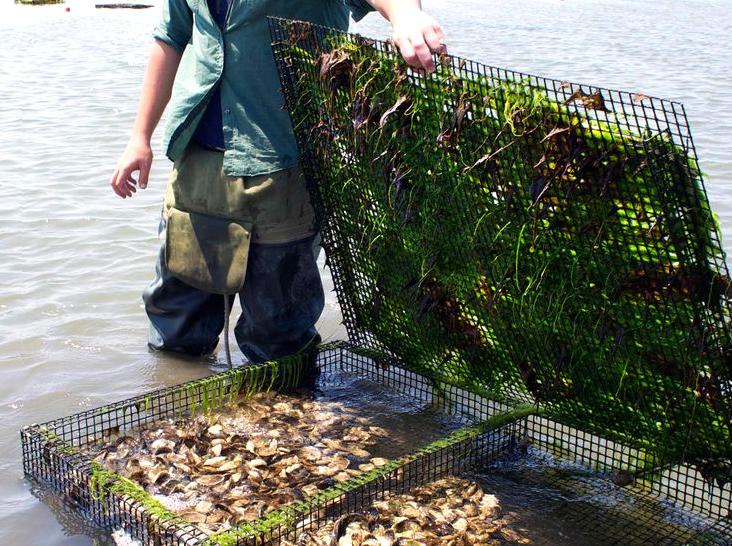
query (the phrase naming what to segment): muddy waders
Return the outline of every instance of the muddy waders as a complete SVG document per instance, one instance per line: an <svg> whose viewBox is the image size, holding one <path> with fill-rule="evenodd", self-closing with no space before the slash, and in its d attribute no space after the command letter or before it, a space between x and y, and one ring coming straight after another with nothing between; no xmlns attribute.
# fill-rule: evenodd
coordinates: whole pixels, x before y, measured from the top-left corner
<svg viewBox="0 0 732 546"><path fill-rule="evenodd" d="M150 322L150 348L199 356L213 352L225 327L234 297L238 293L242 310L234 330L237 343L250 362L260 362L301 352L310 367L303 376L314 382L313 351L321 341L314 326L324 307L324 295L316 262L317 248L314 216L301 171L295 168L255 177L231 177L222 173L223 153L192 144L174 166L167 189L160 227L161 247L156 266L156 277L142 295Z"/></svg>

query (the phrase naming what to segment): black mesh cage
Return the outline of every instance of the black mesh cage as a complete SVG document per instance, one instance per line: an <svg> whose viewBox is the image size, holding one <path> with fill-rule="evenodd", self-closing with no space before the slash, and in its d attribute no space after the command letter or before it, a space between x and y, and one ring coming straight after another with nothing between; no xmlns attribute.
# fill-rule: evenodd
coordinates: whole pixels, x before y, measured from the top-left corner
<svg viewBox="0 0 732 546"><path fill-rule="evenodd" d="M317 354L317 365L323 374L347 373L367 379L413 401L427 403L458 418L464 425L441 438L372 471L334 485L303 500L283 506L250 523L245 523L212 535L204 532L195 524L166 508L151 494L133 481L101 467L93 461L87 450L89 446L109 444L114 437L158 424L165 419L188 419L272 388L287 388L297 383L302 364L301 358L288 358L260 365L243 367L45 423L28 426L21 431L24 472L43 487L35 493L54 507L64 527L77 531L82 525L67 513L70 508L92 526L86 532L97 534L99 530L123 529L127 534L147 545L195 545L216 546L280 544L296 540L302 530L314 528L343 514L361 510L390 494L398 494L440 478L484 465L510 450L526 425L523 420L529 412L526 406L512 411L502 405L448 385L439 385L388 360L376 361L356 347L342 342L321 346Z"/></svg>
<svg viewBox="0 0 732 546"><path fill-rule="evenodd" d="M37 494L59 503L60 521L77 529L80 519L67 516L69 508L99 529L120 529L150 545L307 545L306 532L326 529L344 515L373 508L376 501L411 492L446 476L468 476L490 489L508 480L511 488L526 487L545 506L561 503L553 517L591 530L586 543L630 545L732 545L732 473L729 279L715 218L709 206L682 105L655 98L534 77L447 56L436 57L437 71L429 75L408 69L391 45L298 21L270 19L275 57L350 341L320 346L316 360L322 374L352 374L453 419L457 428L439 430L442 436L361 474L214 534L165 507L142 485L95 462L88 449L171 420L182 424L233 402L246 405L255 393L298 385L305 361L301 355L232 370L21 430L24 473L44 487Z"/></svg>
<svg viewBox="0 0 732 546"><path fill-rule="evenodd" d="M433 75L412 70L401 60L392 45L301 22L272 19L273 46L283 88L321 224L323 239L351 341L380 354L394 355L411 370L511 405L524 400L536 405L536 414L613 442L597 465L658 477L677 464L690 465L705 484L697 491L726 515L731 468L732 355L730 341L730 281L716 221L710 209L684 109L680 104L652 97L537 77L442 54ZM681 490L692 477L686 475L673 485Z"/></svg>

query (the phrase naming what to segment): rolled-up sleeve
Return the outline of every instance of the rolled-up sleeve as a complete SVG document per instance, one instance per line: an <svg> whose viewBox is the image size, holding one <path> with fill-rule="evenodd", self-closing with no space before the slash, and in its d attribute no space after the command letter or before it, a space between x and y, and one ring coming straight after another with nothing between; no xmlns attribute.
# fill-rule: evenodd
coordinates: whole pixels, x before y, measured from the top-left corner
<svg viewBox="0 0 732 546"><path fill-rule="evenodd" d="M153 33L153 37L174 47L182 53L191 38L192 30L192 13L190 8L185 0L163 0L163 13L160 21Z"/></svg>
<svg viewBox="0 0 732 546"><path fill-rule="evenodd" d="M375 10L372 5L365 0L344 0L345 5L347 6L351 13L353 20L357 22L370 12Z"/></svg>

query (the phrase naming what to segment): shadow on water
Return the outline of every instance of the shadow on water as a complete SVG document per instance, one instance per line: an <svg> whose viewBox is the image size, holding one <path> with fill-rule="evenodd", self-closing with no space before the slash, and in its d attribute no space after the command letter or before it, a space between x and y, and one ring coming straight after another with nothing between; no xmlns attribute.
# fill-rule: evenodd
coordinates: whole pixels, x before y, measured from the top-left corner
<svg viewBox="0 0 732 546"><path fill-rule="evenodd" d="M64 497L33 481L25 479L31 494L49 509L63 530L64 535L71 537L82 536L89 539L92 546L116 546L114 542L106 530L95 527L77 511L73 509L70 503Z"/></svg>

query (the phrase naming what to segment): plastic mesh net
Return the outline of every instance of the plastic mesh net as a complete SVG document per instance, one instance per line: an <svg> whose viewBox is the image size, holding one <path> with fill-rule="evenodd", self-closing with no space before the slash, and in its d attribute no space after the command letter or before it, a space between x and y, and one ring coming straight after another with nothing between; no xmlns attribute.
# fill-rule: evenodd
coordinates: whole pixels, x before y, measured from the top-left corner
<svg viewBox="0 0 732 546"><path fill-rule="evenodd" d="M732 347L730 343L730 280L682 105L656 98L530 76L448 56L440 57L436 73L427 75L409 70L390 45L300 22L271 19L275 56L322 228L322 235L351 341L376 352L392 355L417 372L503 402L533 401L541 413L566 424L637 448L636 469L683 462L695 465L705 479L723 486L732 479Z"/></svg>

